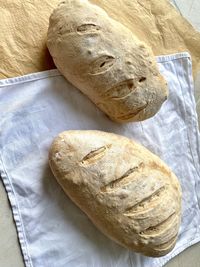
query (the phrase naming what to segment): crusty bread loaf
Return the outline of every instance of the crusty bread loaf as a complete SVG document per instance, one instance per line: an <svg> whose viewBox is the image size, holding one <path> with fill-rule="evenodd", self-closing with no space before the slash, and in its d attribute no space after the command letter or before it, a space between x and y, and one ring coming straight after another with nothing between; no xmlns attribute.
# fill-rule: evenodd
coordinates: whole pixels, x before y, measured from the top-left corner
<svg viewBox="0 0 200 267"><path fill-rule="evenodd" d="M50 23L48 32L47 45L50 52L57 67L66 78L86 95L103 111L112 119L119 122L139 121L144 120L156 114L162 104L167 98L168 92L166 83L164 79L160 74L156 65L156 61L150 48L139 40L131 31L120 23L110 18L104 10L97 6L92 4L85 0L67 0L60 3L60 5L55 9L50 18Z"/></svg>
<svg viewBox="0 0 200 267"><path fill-rule="evenodd" d="M149 256L159 257L164 255L173 249L176 242L180 222L181 206L181 190L180 185L176 177L164 163L156 156L142 146L127 138L115 134L96 131L67 131L60 134L54 141L50 149L49 160L50 165L53 172L58 181L66 193L88 216L91 220L103 233L123 246Z"/></svg>

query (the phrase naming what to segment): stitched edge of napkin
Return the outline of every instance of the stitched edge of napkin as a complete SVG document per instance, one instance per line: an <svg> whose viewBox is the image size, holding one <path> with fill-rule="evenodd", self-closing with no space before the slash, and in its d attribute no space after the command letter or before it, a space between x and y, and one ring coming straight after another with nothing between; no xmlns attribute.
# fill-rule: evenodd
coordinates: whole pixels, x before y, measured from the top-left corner
<svg viewBox="0 0 200 267"><path fill-rule="evenodd" d="M33 81L35 80L42 79L49 77L58 76L62 75L57 69L54 69L50 70L28 74L25 75L12 78L2 79L0 81L0 87L16 84ZM184 52L182 53L178 53L174 54L157 56L156 59L158 63L161 63L174 60L181 58L189 58L191 59L190 55L188 52Z"/></svg>
<svg viewBox="0 0 200 267"><path fill-rule="evenodd" d="M186 116L187 120L187 134L189 143L190 151L197 176L200 180L200 163L199 165L200 159L200 134L198 124L198 118L196 110L196 104L194 94L194 85L192 73L192 60L190 54L186 52L179 54L169 55L171 58L171 60L175 60L179 58L188 58L187 62L188 64L187 74L188 80L188 88L192 93L189 94L191 103L194 105L194 110L193 110ZM187 248L199 242L200 242L200 224L198 228L195 235L185 241L185 244L183 244L179 247L175 248L170 255L163 256L165 257L163 258L158 258L157 261L152 267L157 267L157 264L159 264L159 267L163 266L173 258L182 252ZM170 60L166 60L166 56L162 56L157 58L157 63L161 63L169 61ZM195 191L197 200L197 204L199 208L199 212L200 212L200 208L197 190L197 181L195 181ZM191 144L195 141L193 140L197 141L195 142L195 146L192 150L191 148ZM184 102L184 106L185 104L185 96L183 96ZM181 89L183 87L182 86L179 80L178 81L180 84ZM180 69L183 73L184 69L184 68ZM185 111L186 113L186 108ZM190 130L192 129L193 131Z"/></svg>

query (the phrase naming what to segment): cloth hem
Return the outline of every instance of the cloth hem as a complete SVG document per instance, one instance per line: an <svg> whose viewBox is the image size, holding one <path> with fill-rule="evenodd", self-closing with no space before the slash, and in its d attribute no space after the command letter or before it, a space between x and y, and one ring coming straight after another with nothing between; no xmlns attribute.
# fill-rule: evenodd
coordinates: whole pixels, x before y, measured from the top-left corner
<svg viewBox="0 0 200 267"><path fill-rule="evenodd" d="M26 82L35 81L33 80L43 79L49 77L60 76L62 75L59 71L58 69L51 69L53 70L49 70L27 74L25 75L12 78L2 79L0 81L0 87L9 86L7 85L12 85L13 83L18 84ZM156 56L156 59L157 63L160 63L175 60L181 58L191 58L189 53L187 52L181 52L183 53L178 53L167 55Z"/></svg>
<svg viewBox="0 0 200 267"><path fill-rule="evenodd" d="M43 79L49 77L61 76L61 74L58 69L51 69L53 70L49 70L28 74L21 76L10 78L0 80L0 87L2 87L14 84L18 84L26 82L30 82L36 80Z"/></svg>
<svg viewBox="0 0 200 267"><path fill-rule="evenodd" d="M199 166L200 158L200 149L199 151L200 137L198 121L198 115L196 111L196 106L194 94L194 88L193 83L194 85L192 74L192 64L191 60L189 61L188 62L188 67L189 71L188 75L189 83L188 81L189 87L189 89L193 92L190 95L191 102L195 103L195 119L188 120L188 126L190 122L191 127L194 131L194 134L192 135L193 132L192 131L188 131L189 140L190 146L191 148L191 144L194 137L196 137L196 145L195 150L190 150L192 155L195 169L198 176L200 179L200 164ZM195 188L197 200L197 204L199 209L199 214L200 212L200 205L197 188L197 182L195 179ZM184 101L185 103L185 98ZM195 157L194 155L195 152Z"/></svg>
<svg viewBox="0 0 200 267"><path fill-rule="evenodd" d="M190 58L191 60L191 57L189 53L187 52L181 52L183 53L178 53L166 55L157 56L156 59L157 59L157 63L162 63L164 62L176 60L182 58Z"/></svg>
<svg viewBox="0 0 200 267"><path fill-rule="evenodd" d="M17 199L15 195L15 192L13 188L6 170L4 165L3 160L0 153L0 177L1 177L5 188L7 193L8 198L10 203L13 216L17 231L19 241L21 248L21 250L25 266L28 267L33 267L30 255L29 255L26 237L22 220L18 205Z"/></svg>

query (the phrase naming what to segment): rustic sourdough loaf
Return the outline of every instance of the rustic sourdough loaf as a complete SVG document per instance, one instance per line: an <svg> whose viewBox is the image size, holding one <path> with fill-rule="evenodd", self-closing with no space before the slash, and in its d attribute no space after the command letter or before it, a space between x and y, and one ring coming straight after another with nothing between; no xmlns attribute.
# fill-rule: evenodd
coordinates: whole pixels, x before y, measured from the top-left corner
<svg viewBox="0 0 200 267"><path fill-rule="evenodd" d="M123 246L148 256L160 257L166 254L173 249L176 242L180 222L181 206L181 190L180 185L176 177L168 167L156 156L142 146L125 137L114 134L97 131L66 131L56 137L51 147L49 157L49 162L52 170L59 183L67 194L87 215L91 220L103 233Z"/></svg>
<svg viewBox="0 0 200 267"><path fill-rule="evenodd" d="M168 91L166 83L164 79L160 74L156 65L156 61L150 48L139 40L130 30L115 20L111 19L105 11L99 7L85 0L67 0L60 3L53 12L50 18L50 22L48 31L47 44L49 50L57 67L66 78L86 95L103 111L112 119L119 122L139 121L144 120L156 114L163 102L167 99Z"/></svg>

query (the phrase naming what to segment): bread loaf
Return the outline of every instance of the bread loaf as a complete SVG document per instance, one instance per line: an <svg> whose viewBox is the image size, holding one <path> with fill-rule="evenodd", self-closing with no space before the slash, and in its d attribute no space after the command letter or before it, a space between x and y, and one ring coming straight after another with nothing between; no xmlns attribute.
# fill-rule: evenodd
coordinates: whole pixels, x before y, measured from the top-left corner
<svg viewBox="0 0 200 267"><path fill-rule="evenodd" d="M50 149L49 160L50 166L57 180L67 194L87 215L91 220L103 233L123 246L148 256L158 257L166 254L173 249L176 242L180 222L181 206L181 189L177 178L167 166L156 156L142 146L127 138L115 134L97 131L66 131L56 137Z"/></svg>
<svg viewBox="0 0 200 267"><path fill-rule="evenodd" d="M167 99L168 91L166 83L163 77L159 73L154 56L150 48L139 40L130 30L115 20L111 19L105 11L99 7L84 0L67 0L62 2L53 12L50 18L47 41L48 48L58 69L69 81L86 95L103 111L112 119L118 122L124 122L145 120L156 114L163 102Z"/></svg>

